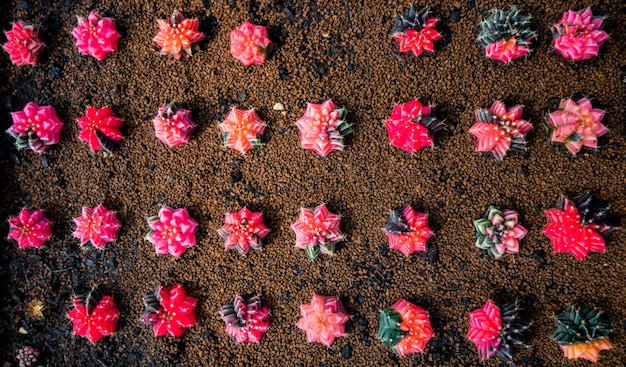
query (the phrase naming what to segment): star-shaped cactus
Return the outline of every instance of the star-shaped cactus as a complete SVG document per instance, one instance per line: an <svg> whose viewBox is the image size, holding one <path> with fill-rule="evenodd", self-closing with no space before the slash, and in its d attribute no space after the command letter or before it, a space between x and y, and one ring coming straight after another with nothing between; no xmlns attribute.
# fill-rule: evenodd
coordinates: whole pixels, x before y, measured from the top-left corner
<svg viewBox="0 0 626 367"><path fill-rule="evenodd" d="M379 316L379 328L377 336L383 343L389 347L400 356L416 353L422 353L430 339L434 336L428 312L421 307L413 304L401 298L389 308L381 312Z"/></svg>
<svg viewBox="0 0 626 367"><path fill-rule="evenodd" d="M302 304L300 307L300 318L297 323L298 327L305 331L308 343L319 342L326 347L330 347L336 338L341 337L345 335L345 324L350 317L344 308L338 296L325 296L314 294L309 304Z"/></svg>
<svg viewBox="0 0 626 367"><path fill-rule="evenodd" d="M429 8L424 8L417 10L412 4L409 9L401 16L396 16L394 29L392 31L392 36L398 43L400 52L412 52L415 56L419 56L424 52L434 53L434 44L443 37L436 29L438 21L436 17L431 17Z"/></svg>
<svg viewBox="0 0 626 367"><path fill-rule="evenodd" d="M383 230L389 241L389 247L402 253L406 256L418 251L425 251L426 247L426 242L431 238L433 234L428 225L428 215L416 211L410 206L394 210L390 213L389 218Z"/></svg>
<svg viewBox="0 0 626 367"><path fill-rule="evenodd" d="M516 211L508 209L503 211L499 208L495 206L489 206L484 217L478 219L473 222L476 230L476 247L486 250L490 257L495 259L499 259L505 254L519 252L519 241L524 238L527 233L526 229L518 223L518 215Z"/></svg>
<svg viewBox="0 0 626 367"><path fill-rule="evenodd" d="M77 227L73 234L75 237L80 239L81 246L85 244L90 241L94 247L101 250L109 242L116 241L118 232L122 228L115 212L102 205L99 205L93 208L84 207L82 211L82 215L73 219Z"/></svg>
<svg viewBox="0 0 626 367"><path fill-rule="evenodd" d="M197 222L191 218L186 208L173 209L166 206L162 206L157 216L148 218L148 223L151 230L146 234L145 239L155 245L155 252L158 254L169 254L177 258L181 256L188 248L195 246L196 242L195 231L196 233Z"/></svg>
<svg viewBox="0 0 626 367"><path fill-rule="evenodd" d="M262 249L263 240L270 231L263 222L263 214L259 212L253 212L245 207L236 212L228 213L225 217L224 226L218 230L218 234L224 239L226 250L237 250L240 254L246 255L250 249L258 250Z"/></svg>
<svg viewBox="0 0 626 367"><path fill-rule="evenodd" d="M231 55L240 61L246 66L254 64L262 64L265 60L272 44L269 38L266 26L256 25L249 22L244 22L236 29L230 32L230 51Z"/></svg>
<svg viewBox="0 0 626 367"><path fill-rule="evenodd" d="M259 295L245 295L238 293L235 297L233 303L227 304L221 307L219 313L226 326L226 332L234 338L238 343L258 343L266 332L269 330L270 318L270 309L261 299Z"/></svg>
<svg viewBox="0 0 626 367"><path fill-rule="evenodd" d="M100 61L104 60L109 54L118 50L118 41L121 35L116 31L115 22L112 18L102 18L97 12L91 12L86 19L78 15L78 26L72 30L72 34L76 39L76 44L79 52L91 56Z"/></svg>
<svg viewBox="0 0 626 367"><path fill-rule="evenodd" d="M79 126L81 130L79 138L89 144L91 150L95 151L102 150L109 152L113 150L116 144L122 140L123 136L120 130L123 123L122 119L115 116L111 107L107 106L99 109L92 107L87 107L85 115L77 120Z"/></svg>
<svg viewBox="0 0 626 367"><path fill-rule="evenodd" d="M191 111L177 107L175 103L172 102L167 105L159 108L157 113L153 121L153 125L156 137L165 144L172 147L187 143L190 139L196 125L191 118Z"/></svg>
<svg viewBox="0 0 626 367"><path fill-rule="evenodd" d="M32 210L24 207L20 212L18 216L9 219L9 231L8 238L17 241L19 248L27 248L32 247L39 248L52 237L52 233L51 229L52 223L41 210Z"/></svg>
<svg viewBox="0 0 626 367"><path fill-rule="evenodd" d="M550 113L547 117L548 122L552 130L550 138L552 142L563 143L569 152L573 155L577 154L584 146L590 149L595 149L599 146L597 138L606 134L608 130L602 122L604 117L605 111L601 109L593 107L589 99L585 98L580 98L577 102L569 98L565 98L560 101L558 109Z"/></svg>
<svg viewBox="0 0 626 367"><path fill-rule="evenodd" d="M336 150L343 150L344 146L344 137L352 132L351 125L345 119L348 111L343 108L339 108L334 104L332 100L328 100L321 104L316 104L308 103L304 114L296 123L300 133L300 140L302 148L312 150L323 157Z"/></svg>
<svg viewBox="0 0 626 367"><path fill-rule="evenodd" d="M29 148L40 154L47 150L51 146L59 143L63 124L52 106L40 106L33 102L29 102L22 111L15 112L11 113L13 124L7 131L15 140L16 146L18 150Z"/></svg>
<svg viewBox="0 0 626 367"><path fill-rule="evenodd" d="M116 330L118 321L121 313L118 309L112 296L108 295L103 295L99 289L95 288L85 295L75 296L73 303L74 307L67 315L73 323L73 334L84 337L94 344L105 337L113 334Z"/></svg>
<svg viewBox="0 0 626 367"><path fill-rule="evenodd" d="M231 148L244 154L254 147L260 147L262 144L262 136L267 125L261 120L254 109L246 110L241 110L233 108L223 122L219 126L225 147Z"/></svg>
<svg viewBox="0 0 626 367"><path fill-rule="evenodd" d="M312 262L321 254L333 255L335 250L335 244L345 239L340 229L340 215L334 214L327 210L325 203L313 209L301 208L299 219L290 226L296 235L296 247L305 250Z"/></svg>
<svg viewBox="0 0 626 367"><path fill-rule="evenodd" d="M12 63L18 66L31 65L37 64L40 55L45 47L45 45L41 39L38 31L34 26L21 21L16 21L12 26L12 30L4 32L7 38L7 42L2 47L9 55Z"/></svg>
<svg viewBox="0 0 626 367"><path fill-rule="evenodd" d="M204 39L204 34L199 31L199 21L196 19L187 19L180 11L175 11L169 19L161 19L157 20L159 31L153 40L161 49L160 52L161 55L172 55L176 60L180 60L184 56L192 56L192 45Z"/></svg>
<svg viewBox="0 0 626 367"><path fill-rule="evenodd" d="M592 9L588 7L577 11L569 10L564 13L558 22L551 27L553 34L552 46L558 53L563 60L575 62L587 60L597 56L600 48L609 38L608 33L602 30L605 18L602 16L593 16Z"/></svg>
<svg viewBox="0 0 626 367"><path fill-rule="evenodd" d="M412 154L425 147L432 147L434 144L434 134L443 129L444 125L434 117L434 106L424 105L416 99L403 104L399 104L395 106L390 117L386 120L385 125L387 129L391 145L398 147Z"/></svg>
<svg viewBox="0 0 626 367"><path fill-rule="evenodd" d="M188 295L182 284L175 284L169 288L160 285L155 292L150 294L143 299L145 310L141 318L142 322L153 327L154 337L159 337L169 335L179 338L185 333L187 329L195 325L197 318L196 313L197 299Z"/></svg>

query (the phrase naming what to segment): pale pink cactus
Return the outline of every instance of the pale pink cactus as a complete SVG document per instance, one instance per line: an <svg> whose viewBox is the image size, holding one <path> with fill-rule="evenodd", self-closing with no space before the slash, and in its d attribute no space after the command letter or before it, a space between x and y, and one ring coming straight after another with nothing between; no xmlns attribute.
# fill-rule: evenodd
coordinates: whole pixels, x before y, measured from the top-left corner
<svg viewBox="0 0 626 367"><path fill-rule="evenodd" d="M246 110L241 110L233 108L223 122L218 125L222 135L224 146L240 152L244 154L254 147L258 147L262 145L262 136L267 125L261 120L254 109Z"/></svg>
<svg viewBox="0 0 626 367"><path fill-rule="evenodd" d="M301 208L299 219L290 226L296 235L296 247L305 250L312 262L321 254L333 255L335 250L335 244L341 241L345 238L340 229L340 215L334 214L328 211L324 203L312 210L307 208Z"/></svg>
<svg viewBox="0 0 626 367"><path fill-rule="evenodd" d="M230 335L239 343L258 343L266 332L269 330L270 320L270 309L261 299L259 295L251 295L238 293L233 302L222 306L219 311L219 313L226 326L226 332Z"/></svg>
<svg viewBox="0 0 626 367"><path fill-rule="evenodd" d="M52 223L41 210L31 210L27 208L23 208L18 216L9 219L9 230L8 239L16 240L20 248L27 248L32 247L39 248L52 237L52 233L51 229Z"/></svg>
<svg viewBox="0 0 626 367"><path fill-rule="evenodd" d="M485 215L473 222L475 227L477 236L476 245L478 248L486 250L490 257L495 259L499 259L505 254L509 253L513 254L519 252L519 241L524 238L527 233L526 229L518 223L518 214L516 211L509 209L503 211L499 208L495 206L489 206Z"/></svg>
<svg viewBox="0 0 626 367"><path fill-rule="evenodd" d="M266 59L268 50L271 44L266 27L247 22L243 22L241 26L230 33L230 51L231 55L240 61L246 66L254 64L262 64Z"/></svg>
<svg viewBox="0 0 626 367"><path fill-rule="evenodd" d="M218 234L224 239L226 250L236 250L246 256L250 249L261 250L263 240L270 231L263 222L263 214L260 212L253 212L245 207L238 211L226 214L223 227L218 230Z"/></svg>
<svg viewBox="0 0 626 367"><path fill-rule="evenodd" d="M318 342L329 348L337 337L341 337L345 335L345 324L350 317L344 308L338 296L325 296L314 294L309 304L301 304L300 311L301 318L297 321L297 326L306 332L307 342L311 343Z"/></svg>
<svg viewBox="0 0 626 367"><path fill-rule="evenodd" d="M577 101L569 98L565 98L560 101L559 109L551 113L546 117L553 130L550 137L552 142L563 143L569 152L573 155L577 154L584 146L590 149L596 149L598 146L597 138L606 134L609 130L602 123L605 111L601 109L593 107L590 101L586 98L582 98Z"/></svg>
<svg viewBox="0 0 626 367"><path fill-rule="evenodd" d="M343 150L344 146L344 137L352 132L351 126L345 119L348 111L343 108L339 108L334 104L332 100L328 100L321 104L316 104L308 103L304 114L296 123L300 133L300 141L303 148L312 150L323 157L336 150Z"/></svg>
<svg viewBox="0 0 626 367"><path fill-rule="evenodd" d="M12 113L13 124L7 131L16 141L16 146L18 150L25 148L29 148L38 153L42 153L51 146L59 143L63 124L52 106L40 106L33 102L29 102L22 111Z"/></svg>
<svg viewBox="0 0 626 367"><path fill-rule="evenodd" d="M160 108L153 120L153 124L156 137L161 141L171 147L181 145L189 141L196 125L191 118L191 111L181 108L177 108L174 102Z"/></svg>
<svg viewBox="0 0 626 367"><path fill-rule="evenodd" d="M45 46L39 35L39 32L33 25L27 24L21 21L16 21L12 26L12 30L4 32L7 38L7 42L3 44L3 48L9 55L12 63L18 66L31 65L37 64L39 57Z"/></svg>
<svg viewBox="0 0 626 367"><path fill-rule="evenodd" d="M564 60L576 62L590 59L598 55L600 47L609 39L609 35L602 29L605 17L601 16L593 16L591 9L590 7L577 11L569 10L564 13L559 21L551 27L553 34L552 45Z"/></svg>
<svg viewBox="0 0 626 367"><path fill-rule="evenodd" d="M108 243L116 240L118 232L122 227L115 212L102 205L99 205L93 208L86 207L82 209L82 215L73 219L77 227L73 234L76 238L80 239L81 246L90 241L95 248L102 249Z"/></svg>
<svg viewBox="0 0 626 367"><path fill-rule="evenodd" d="M196 242L195 231L196 233L197 222L190 217L186 208L173 209L166 206L162 206L157 216L148 218L148 223L151 229L144 238L155 245L155 252L158 254L169 254L178 258L189 248L195 246Z"/></svg>
<svg viewBox="0 0 626 367"><path fill-rule="evenodd" d="M106 59L107 55L118 50L118 40L120 36L115 27L115 21L111 18L102 18L97 12L90 12L87 19L80 16L77 17L78 21L78 26L72 30L72 34L76 39L76 44L79 52L93 57L100 61Z"/></svg>

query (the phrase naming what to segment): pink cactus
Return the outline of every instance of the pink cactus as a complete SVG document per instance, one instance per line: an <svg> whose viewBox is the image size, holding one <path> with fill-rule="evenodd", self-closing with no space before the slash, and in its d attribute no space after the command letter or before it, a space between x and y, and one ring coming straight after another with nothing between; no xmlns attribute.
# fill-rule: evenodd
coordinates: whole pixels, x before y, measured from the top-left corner
<svg viewBox="0 0 626 367"><path fill-rule="evenodd" d="M9 55L12 63L18 66L31 65L37 64L39 57L45 46L39 35L39 32L33 25L27 24L21 21L16 21L12 26L12 30L4 32L7 38L7 42L3 44L3 48Z"/></svg>
<svg viewBox="0 0 626 367"><path fill-rule="evenodd" d="M160 285L155 292L150 294L143 299L145 310L141 318L142 322L148 325L152 325L154 336L159 337L169 335L179 338L186 332L186 329L196 325L197 319L196 311L197 299L188 295L183 286L179 284L174 284L170 289Z"/></svg>
<svg viewBox="0 0 626 367"><path fill-rule="evenodd" d="M223 122L218 126L221 132L225 147L231 148L244 154L254 147L258 147L262 145L262 136L267 125L261 120L254 109L246 110L241 110L233 108Z"/></svg>
<svg viewBox="0 0 626 367"><path fill-rule="evenodd" d="M116 305L114 298L109 295L104 295L96 287L85 295L75 296L73 303L75 307L67 314L73 324L73 331L75 335L86 337L91 343L96 343L103 338L114 334L117 328L117 323L121 314Z"/></svg>
<svg viewBox="0 0 626 367"><path fill-rule="evenodd" d="M485 306L470 313L470 324L467 338L476 344L479 355L481 359L487 359L494 356L500 345L500 330L502 327L502 322L500 313L500 309L493 301L488 300Z"/></svg>
<svg viewBox="0 0 626 367"><path fill-rule="evenodd" d="M334 104L332 100L328 100L321 104L316 104L308 103L306 109L305 113L296 123L300 133L300 141L303 148L313 150L323 157L336 150L343 150L344 146L344 137L352 132L351 125L344 120L348 111L343 108L339 108Z"/></svg>
<svg viewBox="0 0 626 367"><path fill-rule="evenodd" d="M161 49L160 51L161 55L171 54L176 60L180 60L183 55L192 56L192 44L203 40L205 36L202 32L199 32L199 23L197 19L187 19L180 11L174 11L169 20L161 19L157 20L159 31L153 40Z"/></svg>
<svg viewBox="0 0 626 367"><path fill-rule="evenodd" d="M77 17L78 21L78 26L72 30L72 34L76 39L76 44L79 52L93 57L100 61L106 59L107 55L118 50L118 40L120 36L115 27L115 21L111 18L102 18L97 12L90 12L87 19L80 16Z"/></svg>
<svg viewBox="0 0 626 367"><path fill-rule="evenodd" d="M325 296L314 294L309 304L302 304L300 307L300 318L297 323L298 327L306 332L307 342L311 343L318 342L329 348L337 337L341 337L345 335L345 324L350 317L344 308L338 296Z"/></svg>
<svg viewBox="0 0 626 367"><path fill-rule="evenodd" d="M9 219L9 230L8 239L12 239L17 241L19 248L27 248L32 247L39 248L52 237L52 233L51 229L52 223L41 210L31 210L27 208L23 208L18 216Z"/></svg>
<svg viewBox="0 0 626 367"><path fill-rule="evenodd" d="M406 256L418 251L425 251L426 247L426 242L432 237L433 233L428 225L428 215L416 211L410 206L397 209L391 212L388 221L383 229L383 231L388 238L389 243L389 247L402 253Z"/></svg>
<svg viewBox="0 0 626 367"><path fill-rule="evenodd" d="M162 206L157 216L148 218L148 222L150 230L144 238L155 245L155 252L158 254L169 254L177 258L181 256L188 248L195 246L196 242L195 234L197 226L197 222L191 218L186 208L173 209L166 206Z"/></svg>
<svg viewBox="0 0 626 367"><path fill-rule="evenodd" d="M271 42L268 36L267 28L263 26L253 24L249 22L244 22L236 29L230 32L230 51L231 55L240 61L246 66L254 64L261 64L265 61Z"/></svg>
<svg viewBox="0 0 626 367"><path fill-rule="evenodd" d="M153 121L153 124L156 137L161 141L171 147L181 145L188 142L196 126L196 125L191 118L191 111L181 108L177 108L174 102L160 108L159 109Z"/></svg>
<svg viewBox="0 0 626 367"><path fill-rule="evenodd" d="M477 139L476 151L491 153L495 160L502 160L508 151L521 152L525 150L526 141L524 136L532 129L532 125L527 121L521 119L523 106L518 105L508 109L501 101L496 100L489 109L479 109L475 111L476 122L468 131Z"/></svg>
<svg viewBox="0 0 626 367"><path fill-rule="evenodd" d="M290 226L296 235L296 247L305 250L312 262L321 254L333 255L335 250L335 244L341 241L345 238L340 229L340 223L341 217L328 211L324 203L312 210L307 208L301 208L299 219Z"/></svg>
<svg viewBox="0 0 626 367"><path fill-rule="evenodd" d="M593 16L591 9L588 7L578 11L569 10L564 13L559 21L551 27L553 34L552 45L564 60L576 62L591 59L598 55L600 47L609 39L609 35L602 29L605 17L599 16Z"/></svg>
<svg viewBox="0 0 626 367"><path fill-rule="evenodd" d="M81 246L91 241L92 245L98 249L102 249L109 242L116 241L118 232L122 228L115 212L101 205L91 208L83 207L81 216L73 219L77 227L73 234L75 237L80 239Z"/></svg>
<svg viewBox="0 0 626 367"><path fill-rule="evenodd" d="M436 29L438 18L429 15L431 14L429 8L416 9L412 4L409 9L401 16L396 16L394 29L392 31L392 37L399 43L399 52L412 52L416 57L421 55L424 52L434 53L434 44L443 37Z"/></svg>
<svg viewBox="0 0 626 367"><path fill-rule="evenodd" d="M434 145L433 134L443 129L443 124L434 117L434 106L424 105L417 100L413 100L406 103L396 105L393 110L391 115L385 123L391 144L412 154L425 147L431 147Z"/></svg>
<svg viewBox="0 0 626 367"><path fill-rule="evenodd" d="M602 122L605 112L604 110L593 107L590 101L586 98L582 98L577 101L567 98L560 100L559 109L549 114L547 119L553 130L550 137L552 142L563 143L569 152L573 155L577 154L584 146L590 149L596 149L598 146L597 138L606 134L608 130Z"/></svg>
<svg viewBox="0 0 626 367"><path fill-rule="evenodd" d="M52 106L40 106L33 102L29 102L22 111L11 113L13 122L12 126L8 129L8 133L16 140L16 146L18 150L28 147L37 153L42 153L51 146L59 143L61 131L63 124Z"/></svg>
<svg viewBox="0 0 626 367"><path fill-rule="evenodd" d="M270 308L261 300L260 296L244 295L238 293L233 302L222 306L219 311L220 315L226 326L226 332L234 338L238 343L258 343L266 332L269 330L270 320Z"/></svg>
<svg viewBox="0 0 626 367"><path fill-rule="evenodd" d="M246 256L250 249L261 250L263 240L270 231L263 222L263 214L259 212L253 212L245 207L237 212L229 213L225 216L224 226L218 230L218 234L224 239L226 250L236 250Z"/></svg>
<svg viewBox="0 0 626 367"><path fill-rule="evenodd" d="M123 124L123 120L115 116L111 107L107 106L99 109L92 107L87 107L85 115L77 120L79 126L81 130L79 138L89 144L91 150L95 151L102 150L110 152L123 138L120 128Z"/></svg>

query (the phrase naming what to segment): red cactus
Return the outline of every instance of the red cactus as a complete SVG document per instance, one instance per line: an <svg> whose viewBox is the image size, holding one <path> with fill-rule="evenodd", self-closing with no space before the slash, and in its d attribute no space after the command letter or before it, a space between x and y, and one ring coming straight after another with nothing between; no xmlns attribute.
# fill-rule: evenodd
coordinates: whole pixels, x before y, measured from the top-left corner
<svg viewBox="0 0 626 367"><path fill-rule="evenodd" d="M145 310L141 318L142 322L152 326L155 337L160 337L168 334L178 338L184 334L187 328L194 326L197 320L196 309L197 303L197 299L188 295L183 286L179 284L175 284L169 289L160 285L155 292L150 294L143 299Z"/></svg>
<svg viewBox="0 0 626 367"><path fill-rule="evenodd" d="M297 323L298 327L306 332L307 342L311 343L318 342L329 348L337 337L341 337L345 335L345 324L349 319L349 315L345 310L338 296L325 296L314 294L309 304L302 304L300 307L300 318Z"/></svg>
<svg viewBox="0 0 626 367"><path fill-rule="evenodd" d="M251 212L248 208L244 207L237 212L229 213L225 216L224 226L218 230L218 234L224 239L226 250L236 250L245 255L249 252L250 248L257 250L262 250L262 242L269 232L269 230L263 222L263 214L259 212Z"/></svg>
<svg viewBox="0 0 626 367"><path fill-rule="evenodd" d="M231 148L244 154L252 148L261 146L262 142L262 136L267 125L261 120L254 109L246 110L241 110L233 108L223 122L218 125L221 132L225 147Z"/></svg>
<svg viewBox="0 0 626 367"><path fill-rule="evenodd" d="M471 127L469 131L477 140L476 151L481 152L489 152L497 160L502 160L509 150L520 152L525 150L525 134L532 129L532 125L525 120L521 120L523 106L518 105L508 109L501 101L496 100L489 109L479 109L475 111L476 123Z"/></svg>
<svg viewBox="0 0 626 367"><path fill-rule="evenodd" d="M438 21L437 18L429 16L430 12L428 8L424 8L417 11L412 4L403 16L395 16L395 26L392 32L392 37L399 43L399 52L407 52L411 51L415 56L419 56L424 52L434 52L434 43L442 38L441 34L436 29Z"/></svg>
<svg viewBox="0 0 626 367"><path fill-rule="evenodd" d="M560 100L559 109L550 113L547 117L548 122L553 129L550 137L552 142L563 143L569 152L573 155L577 154L584 146L590 149L596 149L598 145L597 138L606 134L608 130L602 122L605 112L604 110L593 107L590 101L586 98L582 98L577 101L567 98Z"/></svg>
<svg viewBox="0 0 626 367"><path fill-rule="evenodd" d="M51 146L59 143L61 131L63 124L57 115L55 109L51 106L40 106L33 102L29 102L22 111L11 113L13 122L12 126L8 129L8 133L16 140L16 145L17 149L30 148L37 153L42 153Z"/></svg>
<svg viewBox="0 0 626 367"><path fill-rule="evenodd" d="M578 11L569 10L564 13L559 21L551 27L553 34L552 45L564 60L576 62L590 59L598 55L600 47L609 39L609 35L602 29L605 17L599 16L593 16L591 9L588 7Z"/></svg>
<svg viewBox="0 0 626 367"><path fill-rule="evenodd" d="M111 18L102 18L97 12L90 12L87 19L78 16L78 26L72 30L72 34L76 39L76 44L79 52L93 57L100 61L106 59L107 55L118 50L118 40L120 36L115 27L115 21Z"/></svg>
<svg viewBox="0 0 626 367"><path fill-rule="evenodd" d="M9 55L12 63L18 66L31 65L35 65L38 61L39 57L45 46L39 35L39 31L32 25L27 24L21 21L16 21L12 26L12 30L4 32L7 38L7 42L3 44L3 48Z"/></svg>
<svg viewBox="0 0 626 367"><path fill-rule="evenodd" d="M187 19L180 11L174 11L169 20L161 19L157 20L159 31L153 40L161 49L160 51L161 55L171 54L175 59L180 60L183 55L191 56L192 52L192 44L201 41L205 37L203 33L199 32L199 23L197 19Z"/></svg>
<svg viewBox="0 0 626 367"><path fill-rule="evenodd" d="M93 208L83 208L81 216L73 219L77 227L73 234L76 237L80 239L80 244L84 245L91 240L92 245L98 249L102 249L109 242L114 242L117 238L117 234L121 226L116 214L114 211L108 209L101 204Z"/></svg>
<svg viewBox="0 0 626 367"><path fill-rule="evenodd" d="M103 295L97 288L93 288L88 294L74 297L74 307L67 315L73 323L73 331L75 335L86 337L90 342L95 343L104 337L112 335L116 330L118 321L121 314L116 305L112 296L108 295Z"/></svg>
<svg viewBox="0 0 626 367"><path fill-rule="evenodd" d="M111 107L107 106L99 109L92 107L87 107L85 116L78 119L78 124L81 130L79 138L89 144L91 150L97 151L99 150L112 151L116 144L122 140L123 136L120 129L123 123L122 119L115 116Z"/></svg>
<svg viewBox="0 0 626 367"><path fill-rule="evenodd" d="M312 262L321 254L333 255L335 250L335 244L345 239L340 229L340 215L334 214L328 211L324 203L312 210L307 208L301 208L299 219L290 226L296 235L296 247L305 250Z"/></svg>
<svg viewBox="0 0 626 367"><path fill-rule="evenodd" d="M306 112L296 123L301 135L300 138L301 144L304 149L311 149L323 157L336 150L343 150L344 146L344 137L352 132L351 125L344 120L348 111L343 108L339 108L334 104L332 100L328 100L321 104L317 104L307 103Z"/></svg>
<svg viewBox="0 0 626 367"><path fill-rule="evenodd" d="M160 108L159 109L153 121L153 124L156 137L161 141L171 147L180 145L188 142L196 126L196 125L191 118L191 111L181 108L177 108L174 102Z"/></svg>
<svg viewBox="0 0 626 367"><path fill-rule="evenodd" d="M396 105L393 110L391 115L385 123L390 141L392 145L400 148L412 154L424 147L431 147L434 145L433 138L433 134L439 131L443 128L443 124L434 117L434 106L424 105L417 100L413 100L406 103Z"/></svg>
<svg viewBox="0 0 626 367"><path fill-rule="evenodd" d="M383 229L383 231L388 238L389 242L389 247L399 251L406 256L408 256L417 251L425 251L427 241L433 234L428 225L428 215L416 211L410 206L397 209L391 212L388 221Z"/></svg>
<svg viewBox="0 0 626 367"><path fill-rule="evenodd" d="M230 32L230 51L231 55L240 61L246 66L254 64L262 64L266 59L268 50L271 46L271 42L268 36L267 28L263 26L253 24L249 22L244 22L236 29Z"/></svg>
<svg viewBox="0 0 626 367"><path fill-rule="evenodd" d="M178 258L189 248L195 246L196 242L195 234L197 225L197 222L191 218L186 208L173 209L166 206L162 206L157 216L148 218L148 222L150 230L144 238L155 245L155 252L158 254L169 254Z"/></svg>
<svg viewBox="0 0 626 367"><path fill-rule="evenodd" d="M379 325L378 338L384 343L401 356L414 353L422 353L429 341L434 336L428 312L423 308L413 304L401 298L389 308L381 312L379 318Z"/></svg>
<svg viewBox="0 0 626 367"><path fill-rule="evenodd" d="M31 210L27 208L23 208L18 216L9 219L9 230L8 239L12 239L17 241L19 248L27 248L32 247L39 248L52 237L52 233L51 229L52 223L41 210Z"/></svg>
<svg viewBox="0 0 626 367"><path fill-rule="evenodd" d="M226 326L226 332L234 338L238 343L258 343L269 328L270 320L270 308L261 300L260 296L244 295L238 293L235 297L233 303L227 304L221 307L219 313Z"/></svg>

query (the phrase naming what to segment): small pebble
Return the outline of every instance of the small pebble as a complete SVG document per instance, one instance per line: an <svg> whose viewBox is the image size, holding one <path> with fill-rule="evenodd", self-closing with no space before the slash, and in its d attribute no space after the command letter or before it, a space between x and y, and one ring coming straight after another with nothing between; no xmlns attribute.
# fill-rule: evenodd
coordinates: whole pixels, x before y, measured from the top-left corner
<svg viewBox="0 0 626 367"><path fill-rule="evenodd" d="M284 105L281 103L277 103L273 106L273 110L279 111L283 111L284 109Z"/></svg>
<svg viewBox="0 0 626 367"><path fill-rule="evenodd" d="M28 334L28 332L24 327L20 327L18 330L19 333L24 335Z"/></svg>

